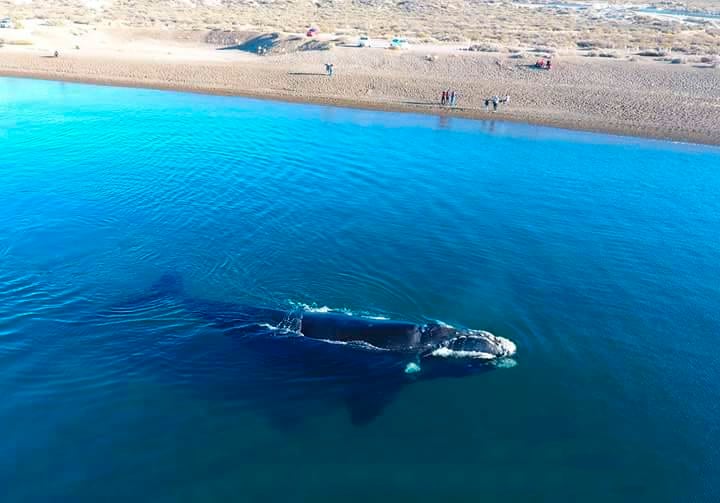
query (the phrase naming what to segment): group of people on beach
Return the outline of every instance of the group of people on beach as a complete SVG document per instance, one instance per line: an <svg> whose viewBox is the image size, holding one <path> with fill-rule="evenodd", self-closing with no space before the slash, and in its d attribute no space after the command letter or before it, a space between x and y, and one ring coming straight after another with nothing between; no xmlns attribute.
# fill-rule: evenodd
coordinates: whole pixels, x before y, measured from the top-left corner
<svg viewBox="0 0 720 503"><path fill-rule="evenodd" d="M441 96L441 106L456 106L457 102L457 95L455 91L447 90L443 90Z"/></svg>
<svg viewBox="0 0 720 503"><path fill-rule="evenodd" d="M491 103L493 107L493 112L497 112L499 104L509 104L510 100L509 94L504 97L500 97L496 95L491 98L487 98L484 100L485 110L488 111Z"/></svg>
<svg viewBox="0 0 720 503"><path fill-rule="evenodd" d="M485 110L488 111L491 104L494 112L497 112L499 104L509 104L510 100L510 96L506 95L502 97L496 95L491 98L487 98L484 100ZM458 95L454 90L444 90L441 94L440 104L443 106L456 106Z"/></svg>
<svg viewBox="0 0 720 503"><path fill-rule="evenodd" d="M551 70L551 60L549 59L545 60L541 58L541 59L537 60L535 64L535 67L541 69Z"/></svg>

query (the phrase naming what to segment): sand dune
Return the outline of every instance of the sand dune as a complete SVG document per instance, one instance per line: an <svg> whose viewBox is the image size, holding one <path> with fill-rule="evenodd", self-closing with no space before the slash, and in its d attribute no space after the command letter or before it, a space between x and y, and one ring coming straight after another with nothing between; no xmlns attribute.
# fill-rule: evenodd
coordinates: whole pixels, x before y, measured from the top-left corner
<svg viewBox="0 0 720 503"><path fill-rule="evenodd" d="M588 3L586 8L578 8L578 0L564 8L549 0L301 0L0 0L0 17L3 11L17 19L41 18L51 24L71 23L76 25L191 30L238 30L251 28L259 31L302 32L311 24L323 31L353 35L364 33L378 37L405 36L418 43L474 41L506 48L521 47L543 47L558 50L573 48L580 42L598 43L604 49L651 49L656 47L675 48L694 54L720 54L720 19L704 18L686 19L680 16L665 16L644 12L631 2L615 0ZM683 3L657 2L663 8L710 10L720 11L720 6L712 0L689 0Z"/></svg>

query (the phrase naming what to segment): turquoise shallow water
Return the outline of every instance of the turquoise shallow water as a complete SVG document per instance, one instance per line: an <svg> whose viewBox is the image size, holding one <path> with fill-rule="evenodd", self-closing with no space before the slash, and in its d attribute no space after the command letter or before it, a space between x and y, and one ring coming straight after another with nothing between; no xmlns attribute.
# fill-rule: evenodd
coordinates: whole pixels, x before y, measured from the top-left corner
<svg viewBox="0 0 720 503"><path fill-rule="evenodd" d="M0 481L4 501L60 501L367 500L371 498L423 501L718 501L720 422L720 149L503 124L163 92L0 78L0 395ZM284 308L304 304L417 321L432 319L493 331L518 343L517 366L465 378L415 382L400 389L372 421L357 426L337 398L353 383L332 378L343 361L338 351L279 344L271 355L262 346L245 345L173 296L148 296L152 284L168 270L182 278L186 296L213 306L238 303ZM379 394L382 378L371 364L362 371Z"/></svg>

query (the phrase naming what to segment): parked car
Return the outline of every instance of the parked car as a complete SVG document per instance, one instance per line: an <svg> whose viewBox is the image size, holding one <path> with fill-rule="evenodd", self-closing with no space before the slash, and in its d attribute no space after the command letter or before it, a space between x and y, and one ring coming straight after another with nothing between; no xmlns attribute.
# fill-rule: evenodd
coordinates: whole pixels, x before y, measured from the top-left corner
<svg viewBox="0 0 720 503"><path fill-rule="evenodd" d="M307 37L313 37L318 35L319 33L318 29L313 27L312 27L310 28L309 28L306 34Z"/></svg>
<svg viewBox="0 0 720 503"><path fill-rule="evenodd" d="M4 19L0 19L0 28L7 29L12 29L14 28L14 24L13 24L11 19L9 18L2 18Z"/></svg>
<svg viewBox="0 0 720 503"><path fill-rule="evenodd" d="M407 40L403 38L393 38L390 43L390 47L393 48L398 49L402 49L407 48L408 44Z"/></svg>
<svg viewBox="0 0 720 503"><path fill-rule="evenodd" d="M359 47L371 47L371 43L369 37L367 36L361 36L359 39L359 44L358 42Z"/></svg>

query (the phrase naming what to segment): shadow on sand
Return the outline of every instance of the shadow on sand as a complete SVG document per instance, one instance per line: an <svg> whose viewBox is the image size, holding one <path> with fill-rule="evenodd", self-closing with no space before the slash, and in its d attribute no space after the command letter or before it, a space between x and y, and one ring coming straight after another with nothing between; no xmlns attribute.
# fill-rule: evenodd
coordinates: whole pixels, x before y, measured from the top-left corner
<svg viewBox="0 0 720 503"><path fill-rule="evenodd" d="M549 69L545 68L546 67L541 68L537 66L536 65L535 63L531 63L531 64L520 65L520 66L531 70L540 71L549 71Z"/></svg>
<svg viewBox="0 0 720 503"><path fill-rule="evenodd" d="M263 34L249 39L239 44L235 45L218 48L217 50L237 50L246 52L257 53L259 49L268 49L272 48L276 41L279 39L280 35L276 33L272 33L270 34Z"/></svg>
<svg viewBox="0 0 720 503"><path fill-rule="evenodd" d="M288 72L288 75L299 76L324 76L328 75L326 73L318 72Z"/></svg>

